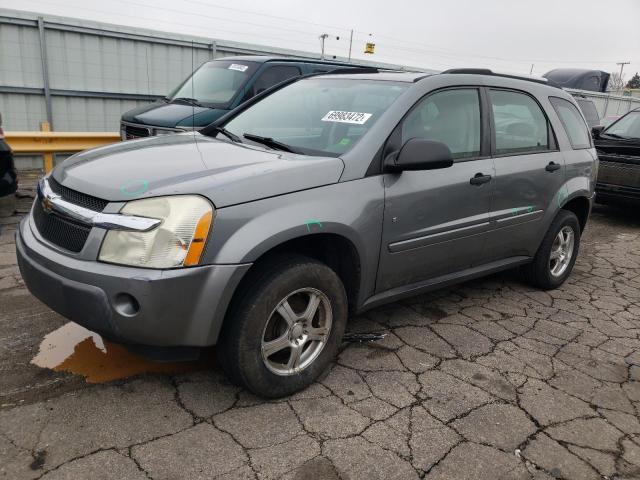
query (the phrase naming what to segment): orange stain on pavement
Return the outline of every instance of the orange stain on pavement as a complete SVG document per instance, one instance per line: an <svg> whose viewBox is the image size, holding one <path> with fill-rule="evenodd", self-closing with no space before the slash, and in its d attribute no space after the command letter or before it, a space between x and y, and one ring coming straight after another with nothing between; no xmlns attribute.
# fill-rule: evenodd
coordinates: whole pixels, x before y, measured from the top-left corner
<svg viewBox="0 0 640 480"><path fill-rule="evenodd" d="M197 361L164 363L156 362L143 358L128 350L124 346L104 340L98 335L73 322L70 322L45 336L40 346L39 353L31 360L32 364L58 372L65 371L84 376L88 383L101 383L128 377L143 373L180 373L211 368L213 363L211 359L203 358Z"/></svg>

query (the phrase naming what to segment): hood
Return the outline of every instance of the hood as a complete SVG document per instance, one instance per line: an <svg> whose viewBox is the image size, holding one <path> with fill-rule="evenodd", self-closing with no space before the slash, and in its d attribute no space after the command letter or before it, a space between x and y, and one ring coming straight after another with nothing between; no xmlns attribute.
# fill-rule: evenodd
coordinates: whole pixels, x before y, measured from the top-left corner
<svg viewBox="0 0 640 480"><path fill-rule="evenodd" d="M612 160L616 157L636 157L627 159L633 163L640 163L640 139L619 139L611 137L607 137L606 133L594 140L595 147L599 155L600 159Z"/></svg>
<svg viewBox="0 0 640 480"><path fill-rule="evenodd" d="M206 126L227 112L227 110L204 107L198 107L190 105L175 103L167 103L161 101L142 106L129 111L122 115L122 121L152 126L172 128L177 126L192 127L190 126L201 127Z"/></svg>
<svg viewBox="0 0 640 480"><path fill-rule="evenodd" d="M56 167L52 174L59 183L71 189L111 201L127 201L138 198L178 194L200 194L209 198L218 208L335 183L340 179L344 166L342 159L331 157L315 157L293 154L215 139L196 133L180 134L134 140L86 151L75 155Z"/></svg>

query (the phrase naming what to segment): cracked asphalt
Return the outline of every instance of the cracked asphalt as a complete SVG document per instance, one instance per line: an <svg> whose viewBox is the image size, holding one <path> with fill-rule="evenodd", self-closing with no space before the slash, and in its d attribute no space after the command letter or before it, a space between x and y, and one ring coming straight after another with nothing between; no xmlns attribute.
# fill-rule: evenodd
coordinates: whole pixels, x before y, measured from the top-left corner
<svg viewBox="0 0 640 480"><path fill-rule="evenodd" d="M573 274L562 288L548 292L535 291L521 282L517 273L508 272L379 308L350 320L349 331L387 333L383 341L361 344L345 344L335 365L311 388L279 401L264 401L229 384L217 368L180 374L148 374L91 386L81 376L39 368L29 363L44 336L67 322L31 297L23 286L15 262L12 219L5 219L0 245L0 477L11 479L212 479L530 479L640 479L640 217L611 208L597 207L590 221Z"/></svg>

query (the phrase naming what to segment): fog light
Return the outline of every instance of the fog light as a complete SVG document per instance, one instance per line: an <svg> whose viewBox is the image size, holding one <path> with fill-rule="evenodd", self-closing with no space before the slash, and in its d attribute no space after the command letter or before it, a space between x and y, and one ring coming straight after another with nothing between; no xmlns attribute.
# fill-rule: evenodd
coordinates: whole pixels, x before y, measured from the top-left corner
<svg viewBox="0 0 640 480"><path fill-rule="evenodd" d="M136 298L131 295L127 293L120 293L115 296L114 303L114 307L117 312L122 315L130 317L135 316L139 312L140 308L139 303Z"/></svg>

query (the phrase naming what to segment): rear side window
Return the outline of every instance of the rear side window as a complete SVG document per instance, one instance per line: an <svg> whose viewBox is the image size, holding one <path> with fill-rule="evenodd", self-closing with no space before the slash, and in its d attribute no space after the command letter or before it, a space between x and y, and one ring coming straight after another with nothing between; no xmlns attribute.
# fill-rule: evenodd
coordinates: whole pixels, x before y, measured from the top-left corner
<svg viewBox="0 0 640 480"><path fill-rule="evenodd" d="M281 65L269 67L265 70L256 81L253 87L253 94L255 95L269 88L290 78L298 76L301 74L300 69L296 66Z"/></svg>
<svg viewBox="0 0 640 480"><path fill-rule="evenodd" d="M527 95L519 92L490 89L490 95L495 131L495 154L508 154L538 152L549 149L549 131L546 118L541 108L534 99Z"/></svg>
<svg viewBox="0 0 640 480"><path fill-rule="evenodd" d="M595 106L593 102L589 100L583 99L576 99L576 103L577 102L589 126L594 126L599 125L600 120Z"/></svg>
<svg viewBox="0 0 640 480"><path fill-rule="evenodd" d="M582 116L575 105L568 101L557 97L550 97L549 99L560 119L566 132L571 144L574 149L582 149L591 147L591 138L584 120Z"/></svg>
<svg viewBox="0 0 640 480"><path fill-rule="evenodd" d="M446 144L452 152L454 158L478 157L480 154L481 122L479 100L479 93L477 89L455 89L435 93L420 101L405 118L402 125L402 144L412 138L421 138L438 141Z"/></svg>

